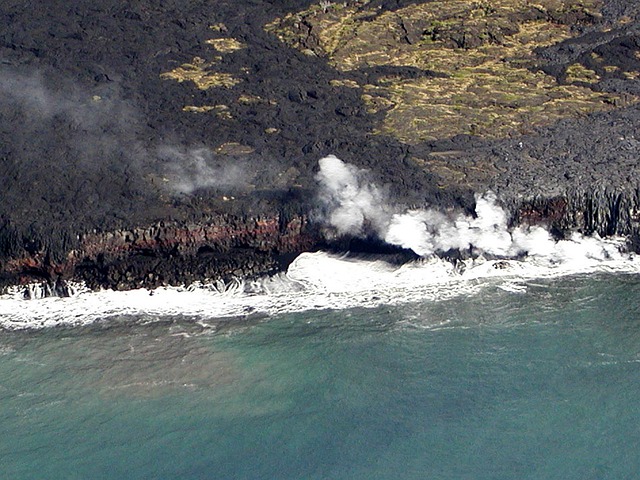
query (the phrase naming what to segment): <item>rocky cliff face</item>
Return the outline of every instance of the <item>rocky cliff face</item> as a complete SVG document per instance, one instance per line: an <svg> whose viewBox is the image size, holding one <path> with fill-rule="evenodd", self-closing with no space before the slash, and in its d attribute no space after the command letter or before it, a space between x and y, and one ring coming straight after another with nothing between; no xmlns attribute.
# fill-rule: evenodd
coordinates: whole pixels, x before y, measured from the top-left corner
<svg viewBox="0 0 640 480"><path fill-rule="evenodd" d="M222 214L193 223L161 222L153 226L102 232L96 231L79 236L75 248L69 250L61 260L55 262L48 251L26 252L3 263L3 282L9 284L45 281L64 295L65 280L83 281L91 288L111 288L122 289L142 287L150 288L170 284L187 284L197 281L251 277L273 273L282 270L294 255L318 245L305 217L295 217L285 220L279 217L240 218Z"/></svg>
<svg viewBox="0 0 640 480"><path fill-rule="evenodd" d="M502 0L495 2L396 0L357 0L344 2L268 0L141 1L126 5L114 0L27 2L18 0L0 5L4 28L0 42L0 283L81 279L93 286L124 288L273 272L286 264L289 255L328 244L314 218L317 160L329 153L370 172L371 180L386 187L390 203L473 210L473 192L496 191L516 222L544 223L560 236L572 229L604 235L621 234L638 238L638 158L640 147L635 128L640 120L640 2L615 0Z"/></svg>
<svg viewBox="0 0 640 480"><path fill-rule="evenodd" d="M640 190L630 191L599 190L595 189L590 191L578 191L568 192L563 196L552 198L539 197L522 203L515 208L514 223L527 224L544 224L551 227L552 231L559 236L563 236L573 231L578 231L588 235L596 234L602 237L617 235L629 237L631 250L638 252L640 233Z"/></svg>

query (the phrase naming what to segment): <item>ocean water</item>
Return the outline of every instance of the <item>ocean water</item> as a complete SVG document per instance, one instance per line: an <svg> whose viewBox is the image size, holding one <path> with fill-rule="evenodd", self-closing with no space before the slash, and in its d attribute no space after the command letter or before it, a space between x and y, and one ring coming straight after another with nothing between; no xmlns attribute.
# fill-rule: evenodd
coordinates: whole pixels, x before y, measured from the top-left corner
<svg viewBox="0 0 640 480"><path fill-rule="evenodd" d="M459 273L455 280L415 283L416 271L409 275L374 263L348 262L354 281L333 289L317 281L274 282L237 294L193 291L145 293L146 302L159 301L164 307L135 307L136 294L118 297L131 307L117 309L111 294L82 293L77 299L1 300L4 331L0 333L0 479L543 479L636 479L640 468L640 278L635 271L608 273L605 268L585 274L523 275L524 269L492 267L500 276ZM373 272L385 281L363 285L358 268ZM294 303L299 298L310 301L305 309ZM223 304L233 305L235 316L221 308Z"/></svg>

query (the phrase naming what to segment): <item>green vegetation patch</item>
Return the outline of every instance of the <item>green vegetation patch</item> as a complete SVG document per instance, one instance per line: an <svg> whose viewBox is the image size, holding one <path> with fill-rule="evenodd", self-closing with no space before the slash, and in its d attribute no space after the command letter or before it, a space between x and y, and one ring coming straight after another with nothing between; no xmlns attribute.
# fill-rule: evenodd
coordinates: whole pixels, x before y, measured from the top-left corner
<svg viewBox="0 0 640 480"><path fill-rule="evenodd" d="M566 81L569 83L597 83L600 79L594 70L588 69L579 63L575 63L566 68Z"/></svg>
<svg viewBox="0 0 640 480"><path fill-rule="evenodd" d="M369 0L361 0L342 3L322 2L298 13L292 13L265 26L266 30L274 34L289 46L324 57L341 73L378 66L411 67L440 74L409 78L396 76L378 79L374 84L348 86L361 88L363 100L371 113L383 112L384 117L376 133L392 135L407 143L416 143L427 139L447 137L463 133L495 137L524 133L534 127L552 123L561 118L613 108L617 97L595 92L589 87L600 79L595 73L577 64L568 68L566 85L559 85L555 78L535 69L534 50L570 38L570 24L596 22L599 17L599 0L506 0L480 1L454 0L416 4L391 12L374 8ZM337 78L332 84L346 86L348 81Z"/></svg>

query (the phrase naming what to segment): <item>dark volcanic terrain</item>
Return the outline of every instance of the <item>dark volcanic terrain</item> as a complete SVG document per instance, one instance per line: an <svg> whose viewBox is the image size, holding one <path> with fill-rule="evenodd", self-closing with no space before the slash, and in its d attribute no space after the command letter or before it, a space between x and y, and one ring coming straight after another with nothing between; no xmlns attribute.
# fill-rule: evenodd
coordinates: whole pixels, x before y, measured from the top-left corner
<svg viewBox="0 0 640 480"><path fill-rule="evenodd" d="M0 42L0 285L44 281L62 288L65 279L85 280L92 287L127 288L271 273L281 269L299 252L317 248L384 248L374 238L358 243L349 237L326 240L317 212L315 175L319 158L331 154L368 171L372 181L385 186L394 204L473 210L474 192L495 191L516 222L545 223L559 236L572 229L604 235L625 234L637 246L640 227L639 153L640 89L640 2L619 0L548 0L448 1L366 0L329 2L275 0L191 1L40 0L31 2L2 0Z"/></svg>

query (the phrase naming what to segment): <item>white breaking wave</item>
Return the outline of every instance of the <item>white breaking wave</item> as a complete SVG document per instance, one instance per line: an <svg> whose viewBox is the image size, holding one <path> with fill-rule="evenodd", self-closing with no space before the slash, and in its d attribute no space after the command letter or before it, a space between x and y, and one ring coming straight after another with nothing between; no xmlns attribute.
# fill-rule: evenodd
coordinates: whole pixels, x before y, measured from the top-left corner
<svg viewBox="0 0 640 480"><path fill-rule="evenodd" d="M301 254L290 266L287 273L251 282L235 281L228 285L217 284L201 284L188 287L164 287L151 291L143 289L121 292L107 290L95 292L78 289L76 294L67 298L52 297L26 301L23 291L17 289L0 297L0 328L11 330L34 329L58 326L78 326L125 316L142 317L146 320L174 315L191 318L195 321L259 315L269 316L309 310L340 309L359 307L367 308L423 301L437 301L481 293L483 289L496 287L513 294L525 293L528 280L583 273L603 272L640 273L640 262L636 255L619 253L624 239L589 239L570 240L554 251L553 255L528 257L522 260L486 260L481 257L454 264L436 257L427 258L400 266L391 265L383 261L370 261L320 252Z"/></svg>

